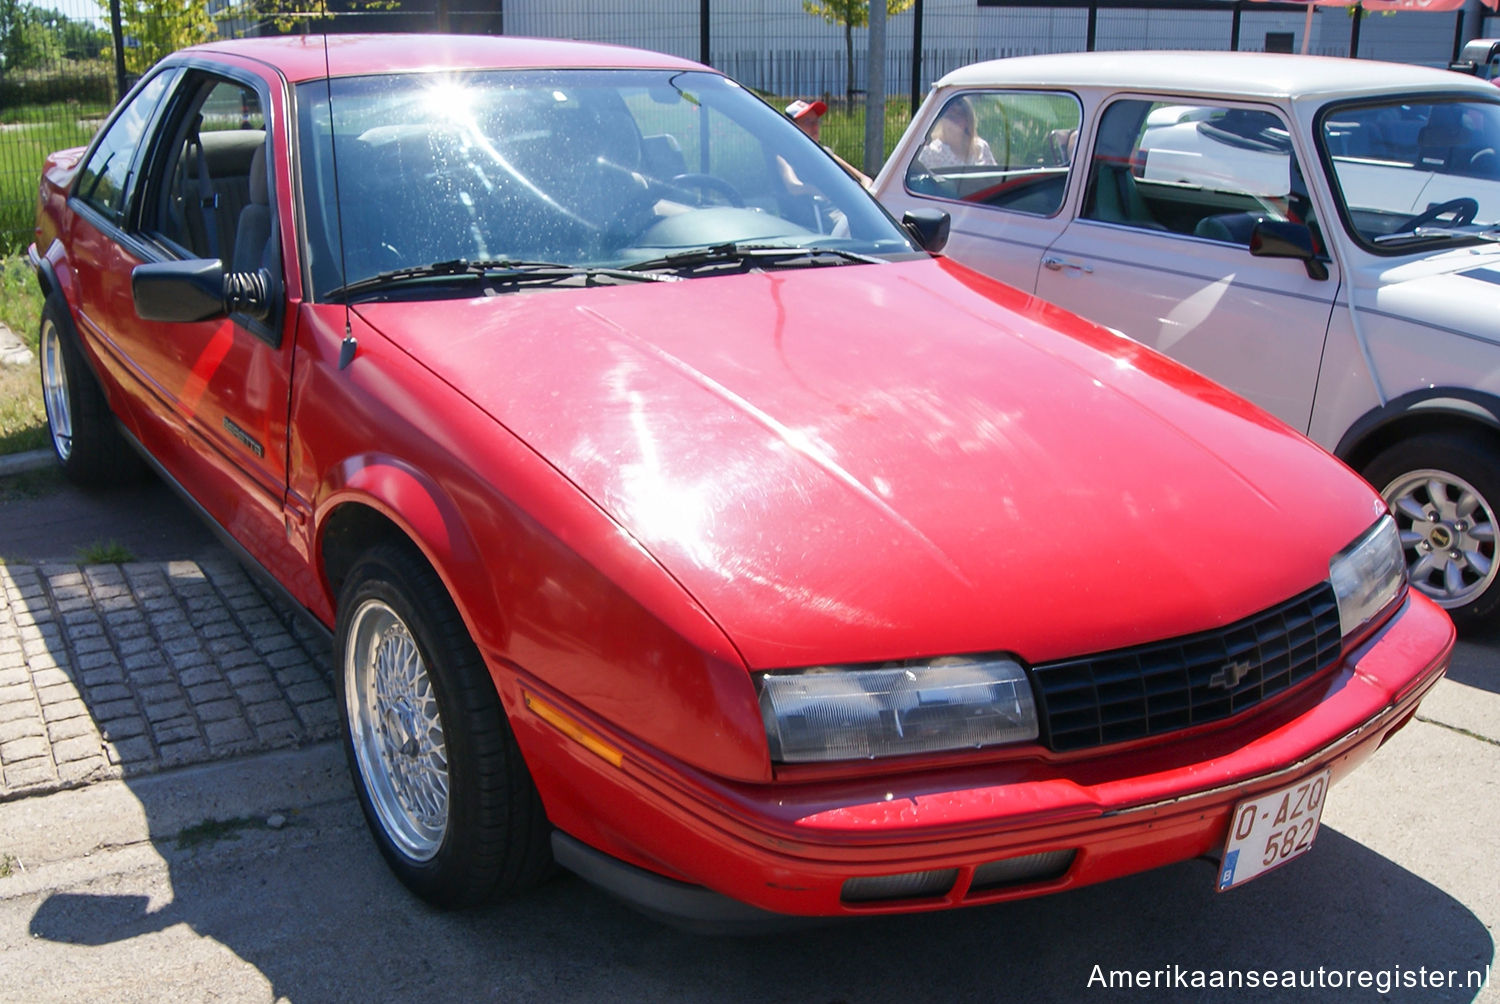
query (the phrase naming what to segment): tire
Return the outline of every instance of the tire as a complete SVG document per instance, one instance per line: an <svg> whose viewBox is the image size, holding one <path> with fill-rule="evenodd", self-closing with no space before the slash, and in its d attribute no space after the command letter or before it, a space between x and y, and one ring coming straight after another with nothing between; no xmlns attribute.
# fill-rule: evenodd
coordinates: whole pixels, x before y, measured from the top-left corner
<svg viewBox="0 0 1500 1004"><path fill-rule="evenodd" d="M384 858L400 880L419 897L441 908L472 906L535 885L551 873L550 829L539 797L520 754L491 677L439 577L412 546L386 543L364 554L348 576L339 601L335 679L346 755L366 820Z"/></svg>
<svg viewBox="0 0 1500 1004"><path fill-rule="evenodd" d="M1365 467L1363 474L1385 498L1396 519L1406 553L1411 584L1446 609L1460 628L1473 628L1488 620L1500 605L1500 562L1496 562L1496 534L1500 512L1500 456L1490 442L1473 433L1435 433L1412 437L1384 450Z"/></svg>
<svg viewBox="0 0 1500 1004"><path fill-rule="evenodd" d="M68 479L85 488L100 488L132 481L141 475L141 461L120 431L101 388L86 361L63 307L50 298L44 305L40 325L38 350L44 403L51 447Z"/></svg>

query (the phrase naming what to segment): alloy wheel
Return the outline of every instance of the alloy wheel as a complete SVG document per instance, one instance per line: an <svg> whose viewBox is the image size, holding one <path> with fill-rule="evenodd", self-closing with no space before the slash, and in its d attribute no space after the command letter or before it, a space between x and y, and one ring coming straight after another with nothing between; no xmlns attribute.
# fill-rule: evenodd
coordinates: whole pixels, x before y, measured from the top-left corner
<svg viewBox="0 0 1500 1004"><path fill-rule="evenodd" d="M385 832L402 852L417 861L430 860L441 847L447 829L449 794L448 760L441 715L431 679L413 636L398 614L384 602L370 598L359 607L352 621L344 667L346 703L353 750L372 806Z"/></svg>

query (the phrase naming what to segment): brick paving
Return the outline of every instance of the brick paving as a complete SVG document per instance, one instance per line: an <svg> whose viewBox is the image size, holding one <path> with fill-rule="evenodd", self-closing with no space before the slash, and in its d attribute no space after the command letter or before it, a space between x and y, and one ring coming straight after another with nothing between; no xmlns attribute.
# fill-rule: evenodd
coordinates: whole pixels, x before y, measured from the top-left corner
<svg viewBox="0 0 1500 1004"><path fill-rule="evenodd" d="M269 599L241 567L227 557L100 566L58 563L0 565L0 801L240 754L305 744L337 735L337 713L328 678L331 655L326 639Z"/></svg>

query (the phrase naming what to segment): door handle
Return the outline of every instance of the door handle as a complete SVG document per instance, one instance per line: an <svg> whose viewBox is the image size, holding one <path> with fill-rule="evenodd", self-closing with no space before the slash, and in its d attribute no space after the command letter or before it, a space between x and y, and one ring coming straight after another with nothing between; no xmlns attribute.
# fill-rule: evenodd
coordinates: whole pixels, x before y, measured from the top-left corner
<svg viewBox="0 0 1500 1004"><path fill-rule="evenodd" d="M1042 258L1041 264L1048 269L1054 271L1061 271L1065 269L1070 269L1085 274L1090 274L1094 271L1092 267L1081 262L1067 260L1056 256L1049 255Z"/></svg>

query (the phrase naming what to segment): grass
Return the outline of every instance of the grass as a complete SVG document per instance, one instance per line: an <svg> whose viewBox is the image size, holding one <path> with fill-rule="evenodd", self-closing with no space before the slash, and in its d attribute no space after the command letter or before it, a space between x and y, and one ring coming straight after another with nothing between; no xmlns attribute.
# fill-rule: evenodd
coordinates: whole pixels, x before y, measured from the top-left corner
<svg viewBox="0 0 1500 1004"><path fill-rule="evenodd" d="M115 540L96 542L77 548L77 556L79 564L121 564L135 561L135 554L129 549Z"/></svg>
<svg viewBox="0 0 1500 1004"><path fill-rule="evenodd" d="M35 218L39 177L46 156L54 151L87 144L108 108L92 103L67 102L7 109L0 113L0 253L8 254L23 250L31 238Z"/></svg>
<svg viewBox="0 0 1500 1004"><path fill-rule="evenodd" d="M12 877L19 870L21 870L19 861L10 853L0 854L0 879Z"/></svg>
<svg viewBox="0 0 1500 1004"><path fill-rule="evenodd" d="M0 366L0 456L46 447L48 441L40 385L39 368L35 364L28 366ZM0 320L13 330L35 353L37 349L38 325L42 303L42 297L34 274L23 256L13 255L0 261Z"/></svg>

